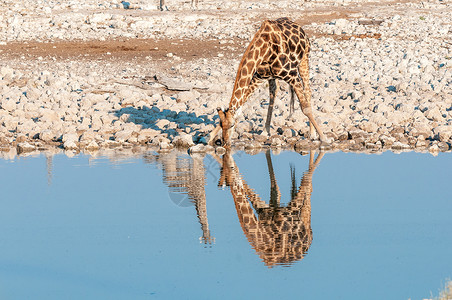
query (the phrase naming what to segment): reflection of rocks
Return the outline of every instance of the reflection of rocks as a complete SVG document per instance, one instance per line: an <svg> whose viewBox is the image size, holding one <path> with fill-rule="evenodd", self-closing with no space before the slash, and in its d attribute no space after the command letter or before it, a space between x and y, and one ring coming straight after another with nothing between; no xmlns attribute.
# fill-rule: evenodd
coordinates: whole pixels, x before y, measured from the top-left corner
<svg viewBox="0 0 452 300"><path fill-rule="evenodd" d="M241 226L249 242L264 262L269 267L280 264L287 265L302 259L307 252L312 242L311 215L312 175L323 156L323 152L314 160L314 152L310 153L309 168L304 175L298 188L295 179L295 169L291 169L292 186L291 191L291 200L287 206L280 206L281 194L274 175L270 152L267 152L267 162L271 185L270 200L268 204L259 197L243 178L229 151L222 158L222 167L219 185L228 185L232 194Z"/></svg>

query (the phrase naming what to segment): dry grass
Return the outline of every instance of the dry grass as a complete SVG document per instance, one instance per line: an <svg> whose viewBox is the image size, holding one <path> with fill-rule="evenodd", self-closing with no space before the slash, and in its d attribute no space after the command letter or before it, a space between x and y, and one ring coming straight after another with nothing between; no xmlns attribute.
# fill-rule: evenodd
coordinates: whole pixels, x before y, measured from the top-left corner
<svg viewBox="0 0 452 300"><path fill-rule="evenodd" d="M452 280L448 279L445 284L445 286L443 290L441 291L440 292L439 296L434 298L436 300L452 300Z"/></svg>

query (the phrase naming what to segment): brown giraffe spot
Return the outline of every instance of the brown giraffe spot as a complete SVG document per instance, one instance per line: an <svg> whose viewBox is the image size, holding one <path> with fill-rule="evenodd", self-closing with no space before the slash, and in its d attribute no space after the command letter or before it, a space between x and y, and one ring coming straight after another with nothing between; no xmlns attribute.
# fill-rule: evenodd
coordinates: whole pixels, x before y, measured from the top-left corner
<svg viewBox="0 0 452 300"><path fill-rule="evenodd" d="M304 40L300 40L300 44L303 49L305 48L306 44Z"/></svg>
<svg viewBox="0 0 452 300"><path fill-rule="evenodd" d="M259 48L260 47L262 46L263 42L262 40L258 39L255 44L255 46Z"/></svg>
<svg viewBox="0 0 452 300"><path fill-rule="evenodd" d="M262 26L262 28L263 32L267 32L272 31L271 27L270 22L264 22L264 26Z"/></svg>
<svg viewBox="0 0 452 300"><path fill-rule="evenodd" d="M270 36L271 41L273 41L273 43L279 43L279 39L278 35L276 35L273 31Z"/></svg>
<svg viewBox="0 0 452 300"><path fill-rule="evenodd" d="M248 70L249 74L251 74L251 72L255 64L255 62L253 61L249 61L246 66L246 67Z"/></svg>
<svg viewBox="0 0 452 300"><path fill-rule="evenodd" d="M239 86L242 88L246 86L247 84L247 79L246 78L242 78L239 83Z"/></svg>
<svg viewBox="0 0 452 300"><path fill-rule="evenodd" d="M236 90L234 94L235 98L240 99L242 93L241 90Z"/></svg>
<svg viewBox="0 0 452 300"><path fill-rule="evenodd" d="M300 39L296 36L298 35L293 35L291 38L292 41L296 44L298 44L299 40Z"/></svg>
<svg viewBox="0 0 452 300"><path fill-rule="evenodd" d="M254 56L253 59L256 60L257 60L257 59L259 56L259 50L255 50L254 52Z"/></svg>
<svg viewBox="0 0 452 300"><path fill-rule="evenodd" d="M288 61L288 59L286 55L285 54L281 54L283 55L280 55L279 60L280 60L282 65L285 66Z"/></svg>
<svg viewBox="0 0 452 300"><path fill-rule="evenodd" d="M283 69L280 73L279 75L281 78L285 78L287 75L288 74L286 70Z"/></svg>
<svg viewBox="0 0 452 300"><path fill-rule="evenodd" d="M261 36L261 37L264 42L268 42L270 39L270 35L267 33L263 33Z"/></svg>
<svg viewBox="0 0 452 300"><path fill-rule="evenodd" d="M296 53L301 54L302 54L302 46L299 44L298 44L296 49Z"/></svg>
<svg viewBox="0 0 452 300"><path fill-rule="evenodd" d="M279 72L279 71L282 67L282 66L279 60L275 60L272 66L273 69L275 69L275 72Z"/></svg>
<svg viewBox="0 0 452 300"><path fill-rule="evenodd" d="M246 76L247 74L247 69L246 68L242 68L241 73L242 76Z"/></svg>
<svg viewBox="0 0 452 300"><path fill-rule="evenodd" d="M293 42L291 38L288 43L290 52L294 52L296 50L296 46L294 42Z"/></svg>

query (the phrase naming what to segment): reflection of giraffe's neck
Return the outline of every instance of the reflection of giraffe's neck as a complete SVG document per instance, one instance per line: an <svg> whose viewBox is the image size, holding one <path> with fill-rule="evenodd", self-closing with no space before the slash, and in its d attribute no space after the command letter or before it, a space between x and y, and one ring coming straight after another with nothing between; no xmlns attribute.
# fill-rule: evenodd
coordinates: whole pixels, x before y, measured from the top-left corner
<svg viewBox="0 0 452 300"><path fill-rule="evenodd" d="M213 242L213 238L211 235L207 215L206 196L205 192L206 180L203 156L196 155L191 157L184 157L181 155L174 152L167 153L169 154L161 153L156 160L162 164L163 176L163 180L168 186L170 191L182 195L187 195L190 201L194 203L203 234L202 235L202 241L207 244ZM179 205L184 203L175 203Z"/></svg>

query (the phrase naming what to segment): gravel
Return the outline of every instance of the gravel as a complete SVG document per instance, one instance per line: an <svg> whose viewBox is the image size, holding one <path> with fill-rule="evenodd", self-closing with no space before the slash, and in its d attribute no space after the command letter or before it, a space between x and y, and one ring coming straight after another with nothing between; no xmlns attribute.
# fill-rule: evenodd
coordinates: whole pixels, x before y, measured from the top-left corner
<svg viewBox="0 0 452 300"><path fill-rule="evenodd" d="M109 54L91 59L80 57L16 56L0 49L0 155L9 157L14 153L28 153L54 147L71 151L86 151L140 145L166 150L176 147L193 147L192 152L208 151L209 147L196 146L206 141L206 136L218 122L216 107L228 105L236 70L244 49L261 22L273 10L272 17L287 16L302 21L304 15L315 12L319 15L331 8L342 10L344 14L325 22L309 21L304 27L310 34L312 46L310 64L314 114L326 135L334 140L330 148L346 151L428 151L434 154L440 151L450 151L452 142L452 23L450 17L452 5L449 1L431 1L373 5L364 1L321 1L317 2L281 1L200 2L198 10L190 10L189 3L167 2L168 11L161 12L147 1L130 1L131 9L125 10L120 1L100 1L85 0L60 2L4 1L9 9L0 11L0 47L7 47L12 43L68 41L105 41L118 38L178 41L188 39L217 41L216 53L208 57L181 58L168 51L163 64L149 57L122 60L109 58ZM289 92L287 84L281 82L272 118L271 135L266 137L264 128L268 101L267 83L253 94L245 105L233 136L238 147L268 147L305 149L319 145L309 140L307 119L297 106L293 115L289 115ZM353 12L345 13L351 7Z"/></svg>

